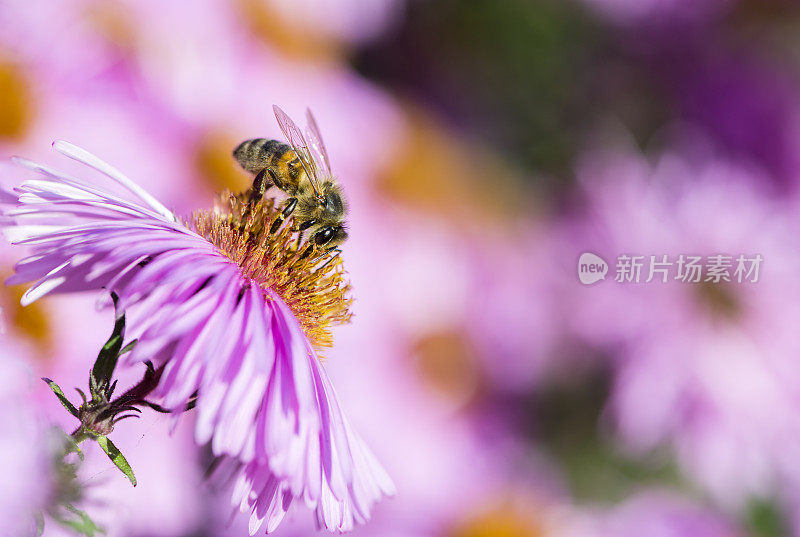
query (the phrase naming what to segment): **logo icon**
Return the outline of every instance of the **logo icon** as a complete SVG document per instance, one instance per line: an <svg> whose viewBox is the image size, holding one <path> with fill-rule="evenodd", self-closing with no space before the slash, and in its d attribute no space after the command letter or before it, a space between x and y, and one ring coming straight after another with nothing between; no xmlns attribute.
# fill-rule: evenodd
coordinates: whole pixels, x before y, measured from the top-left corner
<svg viewBox="0 0 800 537"><path fill-rule="evenodd" d="M578 262L578 276L581 283L585 285L589 285L605 279L608 269L608 264L601 257L592 253L586 252L580 255Z"/></svg>

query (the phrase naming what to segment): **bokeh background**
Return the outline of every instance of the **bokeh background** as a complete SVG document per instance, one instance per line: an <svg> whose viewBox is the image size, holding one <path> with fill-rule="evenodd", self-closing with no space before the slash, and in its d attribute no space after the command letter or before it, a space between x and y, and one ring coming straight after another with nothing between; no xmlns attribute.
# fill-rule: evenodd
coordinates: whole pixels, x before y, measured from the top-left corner
<svg viewBox="0 0 800 537"><path fill-rule="evenodd" d="M296 118L313 108L351 206L351 237L343 252L356 297L353 324L339 328L326 363L346 412L396 480L398 496L377 506L373 520L354 534L379 537L772 537L800 534L800 125L800 5L790 0L201 0L188 1L2 0L0 4L0 156L23 155L75 173L86 173L50 149L52 139L67 139L109 161L181 214L210 205L214 191L247 188L249 180L229 154L246 137L280 137L270 108L275 102ZM83 386L94 357L111 330L112 314L94 309L96 296L52 297L20 309L21 287L0 287L4 331L0 341L0 524L11 532L29 506L46 506L66 495L92 515L111 537L222 537L247 535L246 516L231 518L227 495L205 485L208 454L192 444L190 414L170 436L170 419L154 412L122 423L111 436L130 461L141 483L135 488L91 445L79 475L80 490L66 490L46 461L47 428L54 423L70 431L75 425L38 377L49 376L66 388ZM763 255L759 282L622 284L612 280L614 259L620 255ZM607 280L585 287L577 278L577 258L587 250L601 255L613 265ZM310 513L296 507L277 532L286 537L315 535ZM24 252L2 245L0 275L6 276ZM8 187L21 176L5 166L0 181ZM49 521L44 535L70 534Z"/></svg>

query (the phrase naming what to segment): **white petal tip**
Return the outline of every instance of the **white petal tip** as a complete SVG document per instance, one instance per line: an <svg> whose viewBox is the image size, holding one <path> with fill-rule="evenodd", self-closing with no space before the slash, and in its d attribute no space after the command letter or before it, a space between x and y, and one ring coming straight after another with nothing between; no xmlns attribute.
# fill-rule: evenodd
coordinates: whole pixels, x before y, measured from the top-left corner
<svg viewBox="0 0 800 537"><path fill-rule="evenodd" d="M15 155L10 158L11 162L16 165L29 169L34 169L40 168L38 164L30 160L23 157L17 156Z"/></svg>
<svg viewBox="0 0 800 537"><path fill-rule="evenodd" d="M71 151L77 147L75 145L63 140L54 140L51 145L56 150L63 153Z"/></svg>
<svg viewBox="0 0 800 537"><path fill-rule="evenodd" d="M248 526L249 526L249 534L251 537L255 535L258 531L264 522L264 518L259 518L254 512L250 518Z"/></svg>
<svg viewBox="0 0 800 537"><path fill-rule="evenodd" d="M30 296L27 292L21 297L20 302L20 306L26 307L30 305L37 300L38 296Z"/></svg>

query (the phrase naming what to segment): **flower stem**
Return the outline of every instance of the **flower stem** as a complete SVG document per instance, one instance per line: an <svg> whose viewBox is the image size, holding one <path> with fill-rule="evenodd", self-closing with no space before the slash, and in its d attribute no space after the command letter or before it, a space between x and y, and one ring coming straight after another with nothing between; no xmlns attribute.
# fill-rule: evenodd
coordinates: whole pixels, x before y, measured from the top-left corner
<svg viewBox="0 0 800 537"><path fill-rule="evenodd" d="M84 441L91 438L91 436L86 430L83 426L80 426L70 435L76 444L79 444Z"/></svg>

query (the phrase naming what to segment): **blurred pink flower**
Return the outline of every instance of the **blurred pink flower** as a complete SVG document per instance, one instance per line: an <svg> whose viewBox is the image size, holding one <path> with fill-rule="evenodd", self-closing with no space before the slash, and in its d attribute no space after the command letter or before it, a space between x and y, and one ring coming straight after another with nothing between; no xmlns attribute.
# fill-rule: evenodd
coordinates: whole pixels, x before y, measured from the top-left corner
<svg viewBox="0 0 800 537"><path fill-rule="evenodd" d="M476 274L476 283L470 292L471 332L479 347L484 362L483 367L493 389L503 392L520 393L534 389L543 381L565 371L575 372L575 365L563 351L564 337L564 319L571 314L568 305L561 294L565 272L573 267L564 266L558 228L545 220L529 219L512 232L513 240L496 237L488 237L475 247L473 264Z"/></svg>
<svg viewBox="0 0 800 537"><path fill-rule="evenodd" d="M554 525L552 535L560 537L686 537L737 537L741 534L740 530L723 516L675 494L664 491L647 491L641 492L617 506L607 509L571 509Z"/></svg>
<svg viewBox="0 0 800 537"><path fill-rule="evenodd" d="M378 36L390 26L400 15L405 0L376 0L372 1L358 0L302 0L298 1L284 0L255 0L271 8L278 17L276 24L288 24L310 35L325 36L339 42L358 44Z"/></svg>
<svg viewBox="0 0 800 537"><path fill-rule="evenodd" d="M275 529L291 499L303 497L309 507L316 508L318 521L330 530L346 530L368 518L371 504L394 489L390 480L342 414L320 361L291 310L273 288L263 288L256 274L244 270L205 239L178 222L175 216L145 191L99 159L69 144L56 143L56 149L117 181L144 203L130 202L95 187L69 179L49 169L24 160L23 164L41 173L45 179L22 184L17 208L5 211L15 223L5 229L11 238L34 246L34 255L18 263L16 281L40 280L22 297L25 304L53 291L68 292L105 288L117 290L123 306L131 311L139 341L129 361L153 360L164 371L155 393L167 408L182 409L194 392L200 392L196 438L201 444L210 441L214 455L231 457L244 465L234 498L244 510L252 510L251 534L268 518L268 530ZM223 336L233 328L239 337Z"/></svg>
<svg viewBox="0 0 800 537"><path fill-rule="evenodd" d="M135 53L131 59L136 65L135 103L145 96L155 103L155 109L184 127L183 138L197 143L210 134L230 137L230 146L223 149L227 157L239 141L257 137L283 138L272 120L272 102L280 102L291 116L311 105L326 135L326 144L345 189L358 188L373 177L376 167L393 148L400 121L397 109L387 93L341 64L332 62L300 62L287 58L275 49L253 40L242 27L242 22L229 3L216 0L195 1L188 12L181 4L160 5L138 2L129 3L127 8L137 34ZM354 12L360 25L364 23L365 13L391 1L381 0ZM295 16L304 6L313 9L313 2L293 5ZM158 126L166 122L156 115L150 118ZM332 4L323 6L322 14L332 9Z"/></svg>
<svg viewBox="0 0 800 537"><path fill-rule="evenodd" d="M32 394L33 376L28 366L24 363L25 351L0 332L0 471L3 477L0 481L0 514L5 532L9 535L30 535L35 527L34 515L45 508L52 490L48 450L48 436Z"/></svg>
<svg viewBox="0 0 800 537"><path fill-rule="evenodd" d="M120 51L103 31L101 17L97 16L103 10L100 2L89 0L38 0L33 4L20 0L8 0L0 4L0 25L4 30L0 35L0 58L7 55L15 62L24 65L36 78L51 84L61 84L61 90L73 90L77 87L84 87L88 81L97 82L112 73L119 72L121 57ZM52 17L57 10L59 17ZM111 10L105 10L105 14L111 14Z"/></svg>
<svg viewBox="0 0 800 537"><path fill-rule="evenodd" d="M708 154L664 154L653 164L635 153L619 152L585 160L579 171L586 194L586 209L577 233L573 238L571 260L586 250L600 254L610 265L608 280L586 287L574 280L569 292L574 309L570 318L572 332L614 355L617 373L611 408L624 438L634 447L646 450L665 440L673 444L683 467L726 506L740 505L747 497L800 486L795 454L800 446L800 415L797 402L800 391L800 367L794 323L800 313L797 302L789 298L800 293L800 256L794 240L797 223L790 201L769 199L755 189L754 171ZM661 257L666 254L674 263L679 255L761 255L764 259L758 282L687 283L675 279L675 272L665 284L658 275L649 284L646 264L639 283L614 282L616 258L621 254Z"/></svg>

